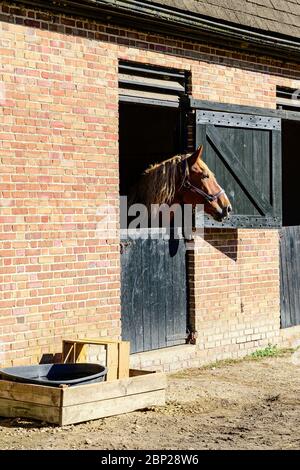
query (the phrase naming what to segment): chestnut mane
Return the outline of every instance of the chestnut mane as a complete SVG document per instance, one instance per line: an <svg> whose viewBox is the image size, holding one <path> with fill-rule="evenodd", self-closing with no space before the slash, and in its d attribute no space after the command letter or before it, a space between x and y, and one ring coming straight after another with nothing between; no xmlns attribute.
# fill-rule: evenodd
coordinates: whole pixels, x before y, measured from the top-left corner
<svg viewBox="0 0 300 470"><path fill-rule="evenodd" d="M133 190L129 201L130 205L137 203L144 204L149 210L152 204L162 205L163 204L171 205L175 198L176 192L181 182L189 178L190 172L188 164L184 165L181 163L190 158L194 154L183 154L181 155L177 155L167 160L157 164L151 165L142 175L138 183ZM204 171L212 175L212 173L202 160L201 165Z"/></svg>

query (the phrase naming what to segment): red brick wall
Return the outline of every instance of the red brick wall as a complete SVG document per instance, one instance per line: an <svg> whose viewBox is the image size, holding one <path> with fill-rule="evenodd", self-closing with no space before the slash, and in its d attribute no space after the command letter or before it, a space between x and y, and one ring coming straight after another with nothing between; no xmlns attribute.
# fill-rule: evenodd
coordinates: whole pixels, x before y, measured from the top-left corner
<svg viewBox="0 0 300 470"><path fill-rule="evenodd" d="M200 349L219 358L231 356L237 357L269 343L276 343L280 327L279 254L279 239L277 230L252 230L206 230L204 239L197 239L194 257L194 264L195 274L194 278L195 302L195 328L198 333L198 344Z"/></svg>
<svg viewBox="0 0 300 470"><path fill-rule="evenodd" d="M192 75L192 93L195 98L275 108L276 84L300 87L299 67L294 64L213 48L205 44L189 43L84 20L12 6L0 1L0 212L0 360L4 365L37 362L43 354L59 352L61 336L95 336L120 334L120 267L118 238L113 231L103 231L101 211L108 204L118 220L118 59L124 59L190 70ZM230 340L236 350L236 333L247 341L253 335L267 335L278 327L279 312L278 241L276 232L238 231L238 262L233 260L216 247L220 236L224 247L232 248L232 233L211 232L205 242L197 241L199 247L195 261L195 315L200 347ZM222 276L212 297L211 289L217 266ZM265 258L270 259L270 271L265 266ZM221 347L231 348L228 342Z"/></svg>
<svg viewBox="0 0 300 470"><path fill-rule="evenodd" d="M16 364L40 361L41 355L60 351L61 336L79 336L120 335L119 267L119 246L117 235L102 230L100 211L107 202L115 211L115 220L118 221L118 118L117 55L109 53L104 44L93 44L90 40L55 33L32 27L35 21L24 19L26 26L0 22L2 101L0 111L0 157L1 161L0 172L1 211L0 220L0 338L4 363Z"/></svg>

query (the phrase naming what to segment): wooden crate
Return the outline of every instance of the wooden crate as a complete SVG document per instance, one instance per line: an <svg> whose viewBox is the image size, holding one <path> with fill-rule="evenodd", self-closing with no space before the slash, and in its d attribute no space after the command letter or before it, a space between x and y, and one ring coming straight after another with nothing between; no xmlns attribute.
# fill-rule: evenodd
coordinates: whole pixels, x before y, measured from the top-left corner
<svg viewBox="0 0 300 470"><path fill-rule="evenodd" d="M78 362L83 363L88 361L87 349L89 345L95 345L104 346L106 350L106 367L108 368L107 381L130 377L129 376L129 364L130 342L106 338L102 339L90 339L76 340L64 339L62 347L63 353L63 363L71 362L75 363Z"/></svg>
<svg viewBox="0 0 300 470"><path fill-rule="evenodd" d="M0 416L10 418L22 417L39 420L63 426L130 412L152 406L160 406L165 404L165 392L167 384L166 375L162 373L134 370L130 370L129 377L111 382L103 382L94 384L71 387L63 386L59 388L0 380Z"/></svg>

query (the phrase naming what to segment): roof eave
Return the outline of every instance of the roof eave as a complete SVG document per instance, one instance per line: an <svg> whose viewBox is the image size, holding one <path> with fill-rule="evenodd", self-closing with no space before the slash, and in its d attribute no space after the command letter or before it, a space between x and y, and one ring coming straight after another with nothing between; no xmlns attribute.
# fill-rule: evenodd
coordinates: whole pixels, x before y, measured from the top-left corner
<svg viewBox="0 0 300 470"><path fill-rule="evenodd" d="M46 5L42 0L16 0L14 2L62 12L78 16L83 16L106 21L157 33L168 34L186 39L201 41L206 41L219 46L224 46L224 40L227 46L248 53L253 53L271 56L283 60L300 62L300 39L289 36L284 36L269 32L251 29L246 27L227 23L211 18L203 17L191 13L147 3L142 0L64 0L48 1Z"/></svg>

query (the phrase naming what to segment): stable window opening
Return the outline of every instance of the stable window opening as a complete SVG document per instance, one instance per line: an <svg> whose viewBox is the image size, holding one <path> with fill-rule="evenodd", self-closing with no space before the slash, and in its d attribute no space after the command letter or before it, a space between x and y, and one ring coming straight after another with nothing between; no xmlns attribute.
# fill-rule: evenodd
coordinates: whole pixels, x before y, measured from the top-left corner
<svg viewBox="0 0 300 470"><path fill-rule="evenodd" d="M187 98L188 77L187 72L121 61L119 67L119 132L120 138L119 142L120 162L120 194L128 196L132 187L137 183L141 175L151 164L159 163L185 151L186 143L185 105Z"/></svg>

